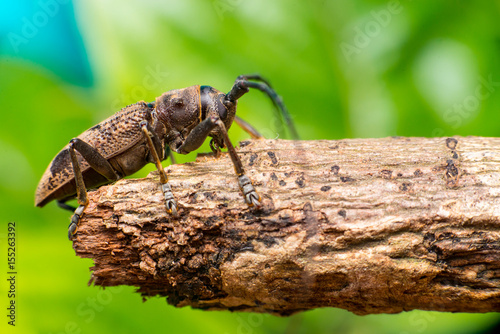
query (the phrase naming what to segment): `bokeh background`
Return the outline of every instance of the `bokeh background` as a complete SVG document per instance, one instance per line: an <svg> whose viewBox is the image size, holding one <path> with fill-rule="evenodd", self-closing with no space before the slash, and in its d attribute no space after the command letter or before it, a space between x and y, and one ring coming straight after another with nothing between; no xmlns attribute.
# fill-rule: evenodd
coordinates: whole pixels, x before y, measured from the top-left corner
<svg viewBox="0 0 500 334"><path fill-rule="evenodd" d="M70 213L59 209L52 203L41 209L33 207L34 193L38 180L53 157L70 139L125 106L140 100L151 101L165 91L197 84L210 85L227 92L237 75L258 72L268 78L285 101L303 139L333 139L359 137L403 136L500 135L500 1L412 0L371 1L213 0L156 1L152 0L74 0L2 1L0 5L0 203L2 271L0 298L2 310L6 309L6 222L15 221L17 225L17 327L9 327L3 310L0 332L25 333L245 333L485 333L500 320L499 314L453 314L416 311L393 315L373 315L361 317L340 309L320 309L285 318L257 314L202 311L169 306L162 297L143 301L131 287L103 289L87 285L93 261L76 257L66 234ZM239 105L239 114L270 137L277 136L271 103L261 92L254 92L243 97ZM236 125L229 133L235 142L248 138ZM178 162L193 161L194 154L177 156ZM154 166L148 166L136 176L145 176Z"/></svg>

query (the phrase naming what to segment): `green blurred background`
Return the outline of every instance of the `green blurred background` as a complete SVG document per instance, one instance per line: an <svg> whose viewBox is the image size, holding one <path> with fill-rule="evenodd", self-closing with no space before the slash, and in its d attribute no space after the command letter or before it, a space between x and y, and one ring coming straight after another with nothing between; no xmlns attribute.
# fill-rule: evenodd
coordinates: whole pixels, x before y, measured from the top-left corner
<svg viewBox="0 0 500 334"><path fill-rule="evenodd" d="M159 1L149 0L133 1L1 0L0 5L0 200L2 229L0 233L2 261L6 262L7 221L17 222L17 327L11 328L2 312L0 330L16 333L129 333L150 332L183 333L484 333L500 320L498 314L453 314L416 311L393 315L373 315L360 317L338 309L315 310L287 318L279 318L267 315L175 309L159 297L144 302L130 287L105 289L87 286L93 261L76 257L66 234L70 213L59 209L52 203L42 209L33 207L34 192L39 179L54 155L72 138L126 105L142 100L151 101L165 91L197 84L210 85L227 92L237 75L258 72L268 78L287 104L303 139L333 139L354 137L471 135L500 136L500 66L500 1L368 1L212 0ZM242 97L238 113L270 137L277 136L271 102L259 91ZM236 125L229 133L235 142L248 138ZM7 307L6 279L1 279L1 310ZM178 162L193 161L194 154L177 156ZM136 176L144 176L155 167L149 165Z"/></svg>

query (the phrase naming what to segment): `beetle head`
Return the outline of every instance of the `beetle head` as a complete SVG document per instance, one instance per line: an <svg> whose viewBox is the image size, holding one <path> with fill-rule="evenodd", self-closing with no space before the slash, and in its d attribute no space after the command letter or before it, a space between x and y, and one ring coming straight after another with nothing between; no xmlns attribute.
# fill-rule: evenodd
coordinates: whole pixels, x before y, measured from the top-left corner
<svg viewBox="0 0 500 334"><path fill-rule="evenodd" d="M200 105L196 86L186 88L173 90L166 92L156 99L156 111L161 122L169 129L174 129L180 132L196 125L196 120L199 120Z"/></svg>

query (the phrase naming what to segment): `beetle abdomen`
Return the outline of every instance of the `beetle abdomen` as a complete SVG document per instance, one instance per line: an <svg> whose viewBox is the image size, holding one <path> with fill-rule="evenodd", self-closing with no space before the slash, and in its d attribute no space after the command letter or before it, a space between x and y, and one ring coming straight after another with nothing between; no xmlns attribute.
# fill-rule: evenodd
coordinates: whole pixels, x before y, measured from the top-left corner
<svg viewBox="0 0 500 334"><path fill-rule="evenodd" d="M151 121L151 115L152 107L144 102L140 102L124 108L107 119L79 135L78 137L95 148L102 156L108 160L120 154L144 140L143 136L139 123L143 120ZM68 144L56 155L42 176L35 195L35 205L41 207L53 200L62 199L76 195L76 189L74 185L74 175L68 149ZM92 170L89 165L77 151L77 156L82 172L86 186L89 189L108 182L105 177Z"/></svg>

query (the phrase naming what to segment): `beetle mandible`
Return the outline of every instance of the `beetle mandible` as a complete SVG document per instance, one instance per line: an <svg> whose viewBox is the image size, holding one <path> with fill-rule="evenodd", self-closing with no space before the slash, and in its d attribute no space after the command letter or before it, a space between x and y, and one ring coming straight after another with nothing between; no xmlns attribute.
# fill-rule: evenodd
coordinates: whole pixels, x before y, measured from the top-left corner
<svg viewBox="0 0 500 334"><path fill-rule="evenodd" d="M217 153L226 146L238 178L239 185L248 206L260 206L261 199L252 184L250 178L246 176L241 162L226 132L234 121L254 138L262 137L255 129L236 115L237 100L252 88L260 90L268 95L281 114L289 128L292 138L298 138L294 125L282 100L271 87L269 83L259 75L240 75L236 80L230 92L225 94L209 86L198 85L166 92L151 103L140 102L127 106L107 119L72 139L53 159L40 180L35 196L35 205L41 207L53 200L57 200L59 206L74 211L68 230L68 235L71 240L74 236L80 219L88 203L87 190L101 185L110 183L136 172L149 163L154 163L159 173L161 186L165 201L167 212L177 217L177 205L161 162L168 157L170 150L182 154L186 154L199 148L207 137L211 137L210 148ZM79 205L76 209L65 203L76 196Z"/></svg>

